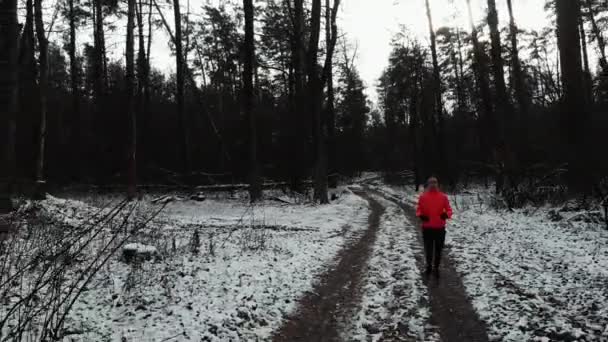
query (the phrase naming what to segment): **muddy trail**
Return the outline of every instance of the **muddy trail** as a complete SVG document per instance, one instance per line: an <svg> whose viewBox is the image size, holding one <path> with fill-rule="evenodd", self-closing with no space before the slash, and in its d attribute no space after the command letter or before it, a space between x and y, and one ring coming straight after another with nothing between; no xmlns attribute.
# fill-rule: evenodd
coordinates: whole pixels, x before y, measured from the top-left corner
<svg viewBox="0 0 608 342"><path fill-rule="evenodd" d="M357 239L341 251L336 258L336 265L321 276L316 286L299 300L296 312L288 318L273 336L273 341L280 342L300 341L313 342L328 342L341 341L341 330L353 316L355 310L359 307L361 298L361 287L366 278L367 263L371 255L380 226L380 218L386 209L373 196L381 197L395 204L404 211L407 219L403 224L405 229L417 229L414 208L375 190L367 189L354 192L368 201L371 210L368 220L368 229ZM466 294L462 281L449 254L449 250L445 249L439 278L431 277L425 279L428 290L431 314L429 325L438 328L441 341L448 342L485 342L489 341L485 325L479 318ZM416 259L419 270L424 269L424 258L423 251L421 247ZM402 341L405 336L384 336L380 341ZM421 234L418 234L419 243L422 244Z"/></svg>
<svg viewBox="0 0 608 342"><path fill-rule="evenodd" d="M443 253L439 279L432 276L425 279L428 289L431 313L431 324L438 327L442 342L485 342L489 341L485 324L478 316L473 307L471 302L466 293L460 275L456 270L448 248L446 248ZM404 222L406 229L418 229L416 225L418 220L415 215L415 209L401 201L374 190L367 190L397 205L404 211L409 222ZM423 270L425 265L423 249L417 257L418 268ZM422 245L422 237L419 232L418 238Z"/></svg>
<svg viewBox="0 0 608 342"><path fill-rule="evenodd" d="M367 262L373 249L380 223L380 219L384 211L384 207L365 192L354 192L368 201L371 210L368 220L368 228L359 238L346 247L338 254L336 266L329 270L321 276L317 285L299 300L296 312L284 322L282 326L273 336L273 341L280 342L300 341L317 342L341 341L340 330L346 320L350 318L354 309L358 306L361 295L361 284L364 279Z"/></svg>

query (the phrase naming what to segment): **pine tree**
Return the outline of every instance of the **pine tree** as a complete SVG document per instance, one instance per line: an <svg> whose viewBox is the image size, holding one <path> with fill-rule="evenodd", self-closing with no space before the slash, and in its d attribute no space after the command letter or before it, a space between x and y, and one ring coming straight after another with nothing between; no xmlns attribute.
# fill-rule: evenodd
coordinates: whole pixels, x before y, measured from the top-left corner
<svg viewBox="0 0 608 342"><path fill-rule="evenodd" d="M80 77L79 65L76 53L77 18L75 0L68 0L69 9L68 13L69 27L69 38L68 53L70 61L70 84L72 99L72 103L70 145L73 172L72 176L80 176L80 172L81 158L84 157L82 153L80 131L80 103L81 99L80 88Z"/></svg>
<svg viewBox="0 0 608 342"><path fill-rule="evenodd" d="M128 0L127 22L126 45L126 110L127 108L126 116L129 121L128 171L128 187L127 194L130 199L134 199L137 191L136 184L137 178L136 161L137 137L135 91L135 76L134 53L134 33L136 4L134 0Z"/></svg>
<svg viewBox="0 0 608 342"><path fill-rule="evenodd" d="M244 92L243 96L245 115L248 121L249 131L249 155L250 167L249 173L250 180L249 191L251 203L261 199L262 192L259 174L258 156L257 125L256 115L254 111L254 87L253 82L255 58L254 18L254 9L253 0L243 0L245 19L245 44L244 48L245 54L245 60L243 74Z"/></svg>
<svg viewBox="0 0 608 342"><path fill-rule="evenodd" d="M0 172L0 213L11 209L11 184L15 176L16 168L16 127L18 80L18 44L19 30L17 16L17 0L0 1L0 46L4 47L0 52L0 108L4 108L0 113L0 130L1 128L0 141L3 147L0 151L0 161L5 165Z"/></svg>
<svg viewBox="0 0 608 342"><path fill-rule="evenodd" d="M501 139L506 143L509 129L510 116L512 111L510 107L510 103L507 91L504 73L504 62L502 56L502 47L500 33L498 26L499 23L495 0L488 0L488 13L487 17L490 30L492 69L497 102L496 107L498 114L498 119L500 123L499 131Z"/></svg>
<svg viewBox="0 0 608 342"><path fill-rule="evenodd" d="M324 127L324 121L322 117L322 91L323 85L320 78L320 72L318 62L318 55L320 34L321 14L321 0L313 0L311 14L311 30L309 42L307 67L308 77L309 106L312 117L313 127L313 138L315 149L314 186L314 198L322 204L329 203L327 188L327 164L326 137Z"/></svg>
<svg viewBox="0 0 608 342"><path fill-rule="evenodd" d="M184 87L185 77L184 79L185 66L183 54L181 12L179 0L173 0L175 31L175 39L176 77L176 95L177 111L179 127L179 132L182 136L182 146L181 150L183 166L183 171L188 175L191 171L191 163L189 129L187 122L184 99Z"/></svg>
<svg viewBox="0 0 608 342"><path fill-rule="evenodd" d="M480 98L478 102L481 122L479 132L480 143L482 159L486 161L490 161L492 148L496 146L496 142L495 138L498 132L493 108L487 68L486 57L478 38L478 32L473 20L471 5L470 0L467 0L468 13L471 30L471 38L473 46L473 53L474 59L473 66Z"/></svg>
<svg viewBox="0 0 608 342"><path fill-rule="evenodd" d="M557 0L556 5L558 41L562 74L561 79L563 85L562 110L563 147L567 154L569 166L568 177L568 183L571 193L586 193L590 192L589 159L586 138L589 120L589 114L586 105L584 90L584 81L581 57L581 49L579 32L580 0Z"/></svg>
<svg viewBox="0 0 608 342"><path fill-rule="evenodd" d="M439 160L439 166L437 171L442 178L449 179L449 173L447 167L447 163L445 149L445 133L443 109L443 105L440 68L439 66L437 50L436 35L433 25L431 9L429 0L425 0L427 18L428 22L431 46L431 51L433 67L433 80L435 104L434 108L435 118L432 122L435 137L437 140L437 144Z"/></svg>
<svg viewBox="0 0 608 342"><path fill-rule="evenodd" d="M45 191L44 186L45 182L44 173L46 145L47 129L47 107L48 85L48 44L43 19L42 0L34 0L34 8L35 6L34 16L36 33L39 50L39 92L40 114L38 141L38 151L36 163L36 187L35 196L41 198L45 196Z"/></svg>
<svg viewBox="0 0 608 342"><path fill-rule="evenodd" d="M525 147L528 140L528 134L525 122L529 116L529 98L527 94L525 81L519 53L518 40L518 28L515 21L512 4L512 0L507 0L507 5L509 14L510 22L509 26L510 30L511 54L511 59L512 75L515 90L515 94L519 109L519 115L517 127L521 130L520 135L523 141L520 145Z"/></svg>
<svg viewBox="0 0 608 342"><path fill-rule="evenodd" d="M327 141L328 171L331 175L329 179L329 187L335 188L337 185L337 177L333 176L336 171L336 131L335 127L336 123L335 114L335 95L333 77L333 60L338 34L338 28L336 23L338 10L340 5L341 0L334 0L333 8L330 5L330 0L326 0L326 56L321 84L327 84L327 102L326 106L325 117L327 132Z"/></svg>

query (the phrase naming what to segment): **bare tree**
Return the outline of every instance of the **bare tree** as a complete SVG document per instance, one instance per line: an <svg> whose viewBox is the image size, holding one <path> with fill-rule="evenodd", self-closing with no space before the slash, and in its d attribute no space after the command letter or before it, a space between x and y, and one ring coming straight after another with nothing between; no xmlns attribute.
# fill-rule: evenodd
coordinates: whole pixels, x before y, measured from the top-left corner
<svg viewBox="0 0 608 342"><path fill-rule="evenodd" d="M412 152L412 156L414 164L414 188L417 192L420 184L422 184L421 160L420 156L418 143L420 126L419 107L419 100L420 84L419 79L423 78L417 74L423 73L416 69L413 79L413 96L410 97L409 124L410 135Z"/></svg>
<svg viewBox="0 0 608 342"><path fill-rule="evenodd" d="M528 134L527 134L524 122L528 117L529 113L529 99L527 95L523 72L519 54L518 39L518 30L513 13L512 0L507 0L507 5L509 14L510 22L511 59L513 80L517 102L519 106L519 122L518 127L522 130L521 135L523 138L523 146L527 140Z"/></svg>
<svg viewBox="0 0 608 342"><path fill-rule="evenodd" d="M480 98L479 102L481 121L481 125L480 140L483 158L487 160L490 158L490 151L494 144L494 138L497 133L493 109L490 89L488 75L487 65L484 52L478 38L478 32L473 20L471 5L469 0L467 0L468 12L471 29L471 38L473 46L473 53L474 61L473 66Z"/></svg>
<svg viewBox="0 0 608 342"><path fill-rule="evenodd" d="M17 0L6 0L0 2L0 48L0 108L2 108L0 119L0 127L2 130L0 141L2 145L0 152L0 161L5 165L0 172L0 212L10 209L11 205L10 196L10 184L15 176L16 149L16 124L18 83L18 42L19 32L17 16Z"/></svg>
<svg viewBox="0 0 608 342"><path fill-rule="evenodd" d="M179 133L182 134L182 150L181 148L183 166L183 170L187 175L191 170L190 147L189 131L186 118L184 98L184 80L185 65L183 56L182 37L182 28L180 6L179 0L173 0L175 31L175 44L176 66L176 94L177 110L179 126Z"/></svg>
<svg viewBox="0 0 608 342"><path fill-rule="evenodd" d="M431 9L429 0L425 0L427 18L428 22L430 39L433 68L433 81L435 105L434 108L435 118L432 122L435 137L437 141L439 160L440 165L438 167L440 175L449 180L449 173L447 169L447 165L445 149L444 124L442 91L440 69L438 60L436 38L436 34L433 25Z"/></svg>
<svg viewBox="0 0 608 342"><path fill-rule="evenodd" d="M322 106L322 92L323 86L321 82L318 60L319 41L320 37L321 11L321 0L313 0L312 5L310 34L308 52L308 61L307 65L308 71L308 83L309 101L313 124L313 134L315 149L314 195L315 200L318 200L322 204L329 203L327 188L327 163L326 136L323 129Z"/></svg>
<svg viewBox="0 0 608 342"><path fill-rule="evenodd" d="M257 122L254 110L254 87L253 83L255 56L254 21L254 9L253 0L243 0L245 19L245 42L244 46L245 56L245 60L243 73L244 93L243 97L245 114L248 120L249 132L250 184L249 189L250 199L253 203L261 198L262 192L259 174L257 131Z"/></svg>
<svg viewBox="0 0 608 342"><path fill-rule="evenodd" d="M329 179L329 186L333 188L337 186L337 178L333 175L335 172L336 148L336 131L335 126L336 124L334 104L335 100L335 95L333 81L333 59L337 40L338 30L336 21L338 11L340 4L340 0L334 0L333 9L330 5L330 0L326 0L326 56L321 84L327 84L327 99L325 120L327 128L328 166L329 173L332 174Z"/></svg>
<svg viewBox="0 0 608 342"><path fill-rule="evenodd" d="M69 12L69 40L68 51L70 62L70 86L72 94L72 114L70 140L70 148L72 155L73 166L77 169L73 172L76 174L80 173L79 167L81 154L80 139L80 105L79 66L76 54L76 41L77 17L75 9L75 0L68 0Z"/></svg>
<svg viewBox="0 0 608 342"><path fill-rule="evenodd" d="M504 62L502 56L502 47L500 33L498 26L499 22L497 9L495 0L487 0L488 6L488 11L487 18L490 29L491 50L492 68L497 102L496 107L499 114L497 119L501 121L500 128L500 138L506 142L509 130L507 127L510 127L509 122L511 121L509 115L511 115L510 103L507 91L504 73Z"/></svg>
<svg viewBox="0 0 608 342"><path fill-rule="evenodd" d="M306 106L305 81L306 77L305 72L306 53L304 43L304 0L294 0L293 8L289 7L292 14L293 32L291 39L291 54L293 73L293 87L294 92L292 108L292 112L293 117L290 128L291 138L291 148L293 155L293 159L290 164L291 188L297 191L301 190L301 181L304 167L306 131L306 124L304 107ZM286 0L286 4L291 7L290 0Z"/></svg>
<svg viewBox="0 0 608 342"><path fill-rule="evenodd" d="M513 110L507 90L504 71L504 62L502 56L502 46L500 32L498 26L499 22L497 9L495 0L488 0L488 11L487 18L490 32L492 68L495 93L497 118L498 124L499 143L496 147L494 155L496 166L496 191L500 192L504 190L505 186L510 186L510 184L505 184L505 181L511 181L515 170L515 164L511 146L514 140L513 134L514 130L512 116Z"/></svg>
<svg viewBox="0 0 608 342"><path fill-rule="evenodd" d="M581 49L579 32L580 0L556 0L558 42L561 67L561 78L563 86L562 111L563 147L567 154L569 163L568 184L571 191L577 193L585 193L589 192L590 181L588 167L588 156L586 140L586 133L589 120L589 114L586 107L584 89L584 82L581 57Z"/></svg>
<svg viewBox="0 0 608 342"><path fill-rule="evenodd" d="M595 17L594 10L592 4L592 0L582 0L586 2L585 3L587 11L587 15L589 20L591 24L592 32L594 35L597 42L600 54L600 60L599 58L600 65L603 70L608 70L608 60L606 54L606 44L603 35ZM580 0L576 0L577 4Z"/></svg>
<svg viewBox="0 0 608 342"><path fill-rule="evenodd" d="M136 198L136 187L137 176L136 165L137 132L136 125L135 81L134 52L134 33L136 5L135 0L128 0L127 22L126 43L126 87L127 117L129 121L129 135L128 158L128 188L127 192L130 199Z"/></svg>
<svg viewBox="0 0 608 342"><path fill-rule="evenodd" d="M138 0L135 9L136 9L136 13L138 41L137 66L137 101L138 111L142 112L145 105L145 93L148 89L149 78L147 70L148 70L146 52L143 11L144 11L144 0Z"/></svg>
<svg viewBox="0 0 608 342"><path fill-rule="evenodd" d="M137 105L137 132L138 158L139 164L145 163L146 151L142 151L142 147L146 146L146 127L143 123L145 119L144 116L148 117L150 97L149 93L150 89L149 72L150 68L149 47L146 47L146 41L145 37L146 33L144 29L144 12L145 0L137 0L136 11L138 42L137 65L137 89L136 93ZM151 18L152 8L150 2L148 6L148 35L151 35ZM148 37L148 42L150 42L151 37Z"/></svg>
<svg viewBox="0 0 608 342"><path fill-rule="evenodd" d="M44 174L45 152L47 121L48 71L48 44L43 19L42 4L42 0L34 0L35 14L35 27L39 50L39 90L40 112L40 116L38 142L38 152L36 164L36 197L44 197Z"/></svg>
<svg viewBox="0 0 608 342"><path fill-rule="evenodd" d="M590 69L590 65L588 51L586 31L584 26L584 22L581 17L579 20L579 32L581 44L583 67L585 82L585 90L587 105L591 105L593 102L593 84L592 77Z"/></svg>
<svg viewBox="0 0 608 342"><path fill-rule="evenodd" d="M96 100L96 110L99 112L104 111L102 110L107 81L107 75L105 65L106 65L105 50L106 52L105 46L104 23L104 16L102 4L102 0L93 0L94 10L93 9L94 19L94 38L95 56L94 75L94 92Z"/></svg>

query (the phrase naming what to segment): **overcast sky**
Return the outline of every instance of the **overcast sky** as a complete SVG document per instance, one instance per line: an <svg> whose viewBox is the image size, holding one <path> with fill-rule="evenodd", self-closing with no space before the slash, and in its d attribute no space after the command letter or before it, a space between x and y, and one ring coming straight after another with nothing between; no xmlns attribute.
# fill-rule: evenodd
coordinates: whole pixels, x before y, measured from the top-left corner
<svg viewBox="0 0 608 342"><path fill-rule="evenodd" d="M405 25L408 30L420 37L423 42L428 43L428 24L423 0L344 0L340 20L340 26L352 42L358 44L356 65L368 88L368 94L375 99L375 85L383 70L386 66L391 48L390 43L393 36L399 29L400 25ZM465 0L430 0L435 28L447 25L453 26L469 27ZM540 29L548 24L547 14L544 10L544 0L513 0L514 13L519 27L530 29ZM472 0L473 14L476 22L481 21L486 12L486 0ZM497 0L500 24L505 26L508 22L508 14L506 6L506 0Z"/></svg>
<svg viewBox="0 0 608 342"><path fill-rule="evenodd" d="M428 25L425 12L424 0L342 0L341 9L339 16L339 27L346 36L350 45L357 44L357 56L355 63L367 87L367 92L372 100L376 99L375 85L383 70L387 65L391 40L401 25L405 25L409 31L418 36L423 43L428 43ZM447 25L452 26L458 25L468 30L468 18L466 12L466 0L430 0L435 28ZM543 0L513 0L514 11L518 25L522 28L539 30L549 24ZM167 42L169 37L160 32L155 32L152 50L152 66L166 72L173 72L175 68L174 61L170 54ZM486 14L487 0L471 0L475 21L480 22ZM508 22L508 14L505 0L497 0L500 24L505 26ZM124 33L120 31L107 34L108 46L124 44ZM192 11L197 12L205 2L219 0L190 0ZM123 51L120 47L113 58L122 58ZM169 8L166 9L167 18L173 18ZM185 0L181 3L185 7Z"/></svg>

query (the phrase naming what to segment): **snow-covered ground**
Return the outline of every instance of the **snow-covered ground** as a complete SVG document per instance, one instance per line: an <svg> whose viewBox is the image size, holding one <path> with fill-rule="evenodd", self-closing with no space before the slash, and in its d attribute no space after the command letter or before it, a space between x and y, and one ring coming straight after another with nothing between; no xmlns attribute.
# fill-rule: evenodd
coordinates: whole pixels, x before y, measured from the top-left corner
<svg viewBox="0 0 608 342"><path fill-rule="evenodd" d="M242 197L209 199L203 201L181 200L170 202L156 222L158 226L144 234L139 234L129 242L159 253L160 257L138 264L125 264L117 254L99 272L79 298L64 326L71 334L66 341L257 341L267 340L271 333L294 308L297 300L304 292L312 289L314 278L328 266L348 238L366 228L369 209L367 202L343 188L337 200L326 206L306 204L287 204L291 200L285 196L282 201L269 200L252 207ZM80 201L52 197L42 203L43 208L69 224L76 225L104 200ZM145 197L141 206L149 211L160 206L150 203L151 198Z"/></svg>
<svg viewBox="0 0 608 342"><path fill-rule="evenodd" d="M137 223L168 201L163 212L128 241L130 250L147 252L152 259L139 263L125 263L117 252L84 289L64 324L68 341L265 341L294 309L298 299L313 288L315 278L329 266L340 249L367 228L369 210L367 202L346 189L340 189L337 200L326 206L316 206L299 199L275 193L262 203L251 207L239 191L230 195L200 194L193 199L178 196L144 197L134 212ZM488 327L492 341L608 341L608 234L603 225L589 222L586 212L573 211L572 207L532 207L511 211L490 206L493 200L489 190L475 188L449 195L456 214L448 227L447 246L475 308ZM404 227L408 219L394 203L377 198L386 208L364 282L361 306L345 334L346 341L400 340L438 341L437 329L427 325L429 316L428 295L414 256L422 253L414 230ZM83 224L96 213L106 213L110 208L100 209L112 196L64 196L22 206L21 212L43 212L53 220L52 229L37 231L49 225L24 226L18 237L37 241L20 245L18 258L29 258L46 266L47 246L58 246L84 231ZM73 261L67 262L65 278L75 279L112 235L125 215L121 213L90 246L78 241L74 245L87 247ZM29 291L36 279L28 280L40 267L6 282L4 275L0 279L3 301L0 305L0 318L5 317L8 307L21 299L20 291ZM385 187L377 177L368 177L365 182L387 195L413 205L418 195L411 188ZM16 259L5 259L3 253L0 264L3 268ZM55 239L53 245L41 237ZM82 238L94 236L87 232Z"/></svg>
<svg viewBox="0 0 608 342"><path fill-rule="evenodd" d="M433 327L427 326L430 316L427 290L416 262L415 255L422 253L415 231L406 226L407 221L402 210L394 204L379 197L374 197L387 209L381 218L380 227L372 256L368 263L367 275L363 288L363 294L360 309L353 321L353 326L346 330L344 341L439 341L439 336Z"/></svg>
<svg viewBox="0 0 608 342"><path fill-rule="evenodd" d="M450 195L455 218L448 225L447 245L456 263L457 270L462 274L466 290L481 318L487 323L491 339L495 341L608 341L608 232L603 224L585 222L583 212L568 212L566 207L530 207L513 211L492 208L490 191L482 188L478 188ZM377 185L382 192L414 204L417 195L411 188L393 188Z"/></svg>

